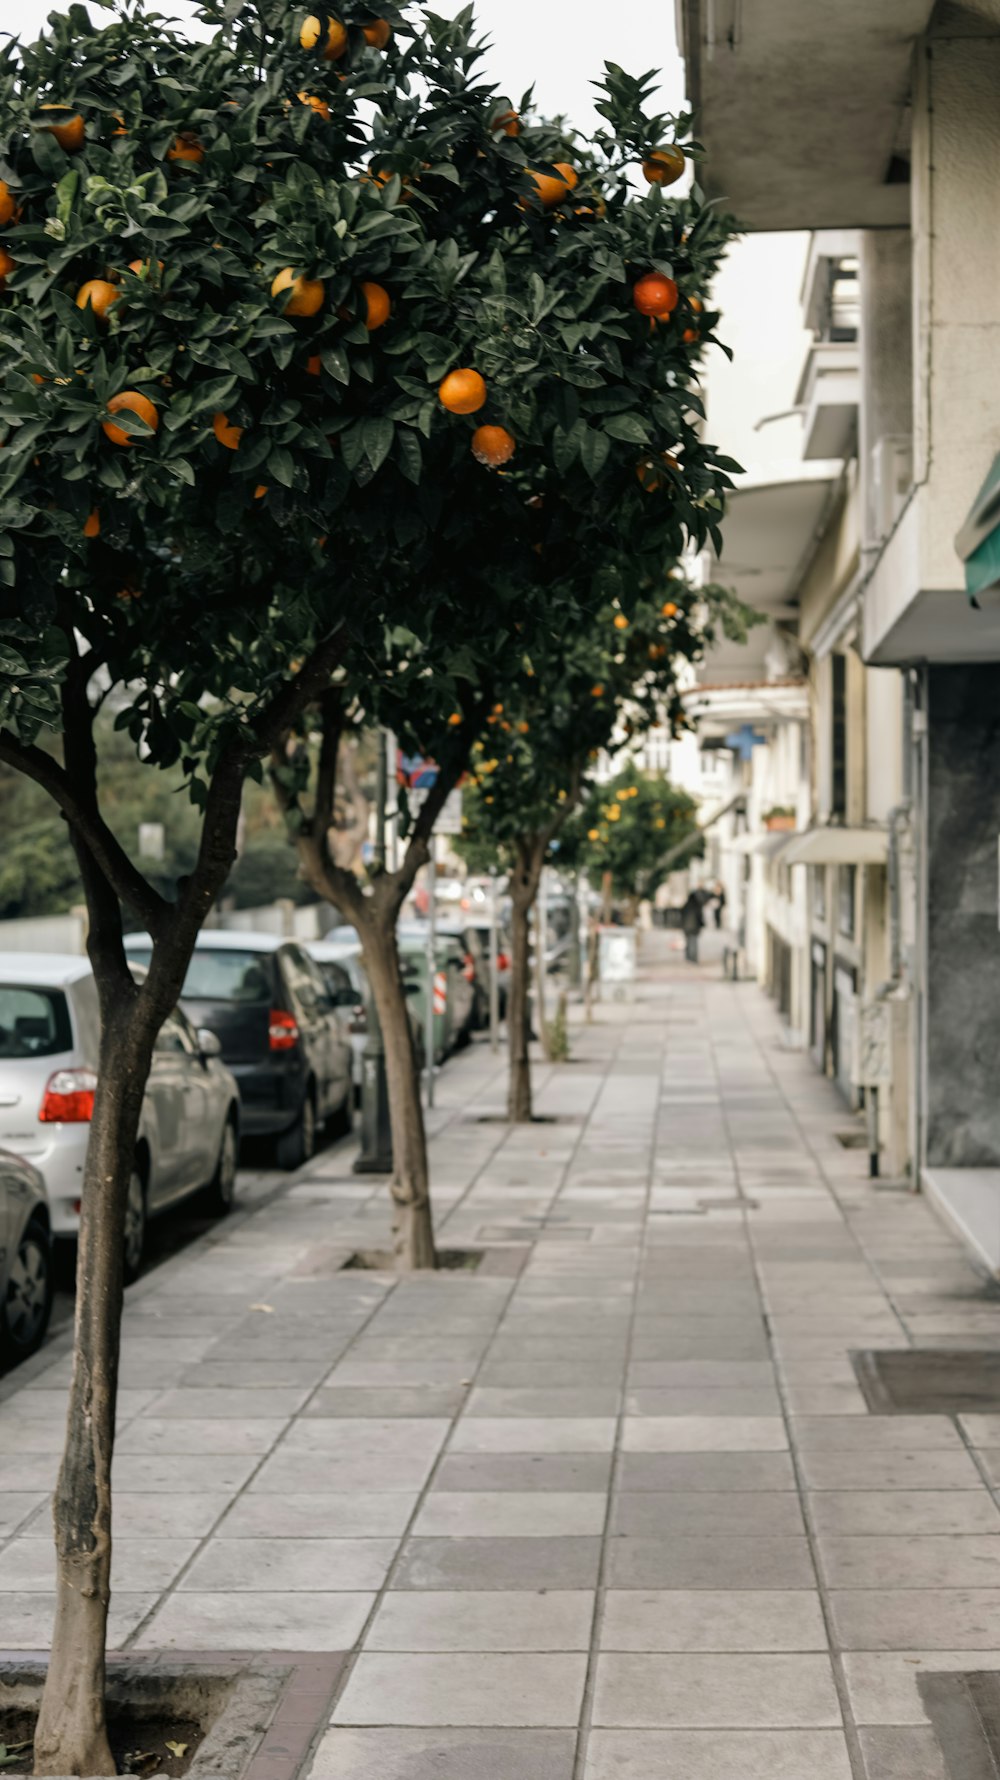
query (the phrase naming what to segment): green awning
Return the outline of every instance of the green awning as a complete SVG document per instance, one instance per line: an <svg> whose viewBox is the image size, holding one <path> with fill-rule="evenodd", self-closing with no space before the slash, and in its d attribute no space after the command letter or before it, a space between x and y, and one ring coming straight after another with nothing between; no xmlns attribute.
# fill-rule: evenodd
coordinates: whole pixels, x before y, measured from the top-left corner
<svg viewBox="0 0 1000 1780"><path fill-rule="evenodd" d="M966 591L973 602L988 588L1000 584L1000 454L995 459L966 520L955 539L956 551L965 564Z"/></svg>

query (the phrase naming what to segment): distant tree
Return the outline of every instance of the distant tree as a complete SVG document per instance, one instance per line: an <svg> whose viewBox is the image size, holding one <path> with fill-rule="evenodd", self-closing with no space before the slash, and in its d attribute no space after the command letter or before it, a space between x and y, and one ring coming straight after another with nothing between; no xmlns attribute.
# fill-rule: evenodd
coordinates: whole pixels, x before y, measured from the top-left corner
<svg viewBox="0 0 1000 1780"><path fill-rule="evenodd" d="M678 845L690 840L687 860L704 851L697 827L698 807L694 799L659 775L641 772L632 760L612 778L593 787L574 819L570 841L577 865L586 871L595 888L607 887L613 899L623 905L629 921L634 921L640 901L654 895L663 871L671 869L670 856Z"/></svg>

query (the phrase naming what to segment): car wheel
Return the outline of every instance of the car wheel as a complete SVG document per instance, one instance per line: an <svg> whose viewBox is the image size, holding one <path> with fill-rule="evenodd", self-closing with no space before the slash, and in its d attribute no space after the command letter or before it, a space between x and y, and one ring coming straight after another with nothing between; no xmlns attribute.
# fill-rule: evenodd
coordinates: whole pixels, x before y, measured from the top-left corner
<svg viewBox="0 0 1000 1780"><path fill-rule="evenodd" d="M39 1348L44 1338L51 1313L53 1286L51 1241L47 1227L37 1219L31 1219L22 1237L10 1269L3 1302L0 1306L0 1359L5 1364L13 1364L27 1357Z"/></svg>
<svg viewBox="0 0 1000 1780"><path fill-rule="evenodd" d="M234 1115L229 1113L223 1131L215 1174L205 1191L206 1205L212 1216L226 1216L232 1209L235 1197L239 1152L238 1132Z"/></svg>
<svg viewBox="0 0 1000 1780"><path fill-rule="evenodd" d="M147 1228L147 1212L146 1187L141 1170L137 1162L133 1167L129 1181L125 1220L124 1259L124 1277L126 1285L132 1283L141 1271L145 1248Z"/></svg>
<svg viewBox="0 0 1000 1780"><path fill-rule="evenodd" d="M290 1129L277 1138L275 1149L278 1166L290 1172L311 1160L316 1153L317 1127L315 1101L311 1089L305 1097L299 1116Z"/></svg>

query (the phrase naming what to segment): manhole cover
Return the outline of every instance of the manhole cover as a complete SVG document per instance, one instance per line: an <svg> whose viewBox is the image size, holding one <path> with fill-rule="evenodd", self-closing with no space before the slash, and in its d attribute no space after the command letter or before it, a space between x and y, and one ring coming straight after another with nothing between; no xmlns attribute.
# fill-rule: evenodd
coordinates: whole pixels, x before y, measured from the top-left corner
<svg viewBox="0 0 1000 1780"><path fill-rule="evenodd" d="M937 1738L949 1780L996 1780L1000 1773L1000 1674L986 1671L921 1674L917 1678L918 1689Z"/></svg>
<svg viewBox="0 0 1000 1780"><path fill-rule="evenodd" d="M870 1411L876 1414L921 1414L1000 1413L1000 1351L916 1350L858 1351L851 1355L853 1366Z"/></svg>

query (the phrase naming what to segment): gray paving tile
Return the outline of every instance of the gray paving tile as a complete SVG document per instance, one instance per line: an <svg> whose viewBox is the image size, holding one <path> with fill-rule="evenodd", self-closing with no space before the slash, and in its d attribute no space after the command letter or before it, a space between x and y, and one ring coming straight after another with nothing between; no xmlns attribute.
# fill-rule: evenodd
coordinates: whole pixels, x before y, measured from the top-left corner
<svg viewBox="0 0 1000 1780"><path fill-rule="evenodd" d="M793 1536L803 1534L805 1530L798 1498L791 1492L671 1492L638 1491L619 1495L613 1507L612 1530L616 1534L666 1537L678 1534Z"/></svg>
<svg viewBox="0 0 1000 1780"><path fill-rule="evenodd" d="M504 1537L552 1537L603 1534L607 1508L606 1495L581 1492L456 1492L438 1491L429 1495L420 1511L413 1531L419 1536Z"/></svg>
<svg viewBox="0 0 1000 1780"><path fill-rule="evenodd" d="M546 1453L611 1452L614 1442L616 1423L612 1417L519 1418L520 1417L463 1417L456 1426L450 1442L449 1452Z"/></svg>
<svg viewBox="0 0 1000 1780"><path fill-rule="evenodd" d="M216 1531L219 1539L299 1538L304 1539L384 1538L403 1535L418 1500L416 1492L391 1492L339 1493L332 1490L313 1494L276 1495L245 1493L235 1501Z"/></svg>
<svg viewBox="0 0 1000 1780"><path fill-rule="evenodd" d="M115 1494L113 1506L114 1537L143 1538L200 1538L206 1536L225 1511L231 1499L229 1492L159 1494L132 1494L120 1491Z"/></svg>
<svg viewBox="0 0 1000 1780"><path fill-rule="evenodd" d="M289 1423L281 1420L242 1420L221 1418L217 1420L164 1419L143 1416L130 1423L116 1439L116 1455L153 1454L172 1457L176 1455L250 1454L263 1455L277 1443Z"/></svg>
<svg viewBox="0 0 1000 1780"><path fill-rule="evenodd" d="M179 1388L162 1392L156 1399L155 1414L158 1419L209 1420L238 1419L249 1423L255 1421L287 1421L303 1404L308 1394L306 1386L270 1386L266 1388L231 1387L219 1388Z"/></svg>
<svg viewBox="0 0 1000 1780"><path fill-rule="evenodd" d="M1000 1535L922 1535L909 1533L905 1536L826 1536L819 1540L819 1561L828 1585L834 1588L873 1588L882 1585L888 1588L977 1588L1000 1587Z"/></svg>
<svg viewBox="0 0 1000 1780"><path fill-rule="evenodd" d="M40 1492L12 1492L0 1494L0 1539L5 1539L10 1535L34 1513L47 1499L44 1493Z"/></svg>
<svg viewBox="0 0 1000 1780"><path fill-rule="evenodd" d="M460 1412L468 1395L468 1387L459 1384L449 1388L426 1386L402 1387L398 1389L342 1386L336 1383L319 1391L302 1412L304 1418L345 1418L358 1419L367 1413L378 1418L437 1418L450 1417Z"/></svg>
<svg viewBox="0 0 1000 1780"><path fill-rule="evenodd" d="M1000 1532L1000 1512L987 1490L922 1490L817 1492L809 1497L809 1511L817 1531L827 1535L987 1534Z"/></svg>
<svg viewBox="0 0 1000 1780"><path fill-rule="evenodd" d="M793 1491L795 1487L794 1471L787 1453L770 1452L668 1453L629 1453L622 1454L619 1481L623 1491L737 1492Z"/></svg>
<svg viewBox="0 0 1000 1780"><path fill-rule="evenodd" d="M602 1650L649 1652L666 1651L823 1651L827 1646L819 1594L802 1590L621 1590L607 1591L600 1637Z"/></svg>
<svg viewBox="0 0 1000 1780"><path fill-rule="evenodd" d="M585 1384L576 1388L552 1387L535 1389L478 1387L470 1393L466 1413L468 1417L567 1418L611 1418L617 1414L621 1395L618 1387Z"/></svg>
<svg viewBox="0 0 1000 1780"><path fill-rule="evenodd" d="M181 1582L183 1592L210 1593L229 1591L236 1593L363 1591L380 1589L396 1552L396 1538L288 1538L212 1539L197 1558Z"/></svg>
<svg viewBox="0 0 1000 1780"><path fill-rule="evenodd" d="M114 1492L153 1494L235 1494L249 1479L259 1461L258 1455L223 1454L217 1455L171 1454L167 1464L162 1454L116 1454L111 1472Z"/></svg>
<svg viewBox="0 0 1000 1780"><path fill-rule="evenodd" d="M706 1413L656 1417L626 1417L623 1424L622 1445L625 1452L769 1452L786 1450L788 1443L784 1422L779 1416L763 1416L713 1415Z"/></svg>
<svg viewBox="0 0 1000 1780"><path fill-rule="evenodd" d="M883 1589L832 1591L829 1600L836 1637L844 1650L991 1650L1000 1648L1000 1590L983 1588L920 1590L918 1589Z"/></svg>
<svg viewBox="0 0 1000 1780"><path fill-rule="evenodd" d="M3 1645L4 1649L36 1651L48 1648L51 1641L56 1602L55 1593L29 1593L4 1595L0 1600L0 1620L3 1630ZM108 1629L108 1649L121 1649L156 1604L159 1595L154 1592L129 1592L114 1590L110 1606Z"/></svg>
<svg viewBox="0 0 1000 1780"><path fill-rule="evenodd" d="M394 1589L426 1589L439 1592L453 1590L524 1590L534 1588L573 1590L594 1588L597 1579L601 1541L597 1538L581 1536L550 1538L411 1538L405 1545L391 1584Z"/></svg>
<svg viewBox="0 0 1000 1780"><path fill-rule="evenodd" d="M865 1418L830 1416L800 1416L791 1418L790 1427L793 1443L803 1452L836 1451L869 1453L902 1450L910 1452L937 1450L958 1450L963 1445L954 1424L946 1416L869 1416Z"/></svg>
<svg viewBox="0 0 1000 1780"><path fill-rule="evenodd" d="M806 1538L737 1537L714 1535L695 1536L686 1534L682 1537L619 1537L611 1540L608 1550L609 1586L620 1588L794 1589L815 1587L815 1578Z"/></svg>
<svg viewBox="0 0 1000 1780"><path fill-rule="evenodd" d="M527 1592L389 1592L384 1598L364 1644L366 1651L579 1651L588 1649L595 1598L590 1591L533 1591Z"/></svg>
<svg viewBox="0 0 1000 1780"><path fill-rule="evenodd" d="M921 1674L1000 1670L1000 1650L920 1651L866 1651L846 1652L842 1660L853 1716L858 1725L927 1725L929 1719L918 1685Z"/></svg>
<svg viewBox="0 0 1000 1780"><path fill-rule="evenodd" d="M950 1772L935 1733L931 1728L878 1727L862 1729L858 1734L865 1766L865 1780L949 1780Z"/></svg>
<svg viewBox="0 0 1000 1780"><path fill-rule="evenodd" d="M584 1780L667 1780L851 1780L851 1767L843 1734L834 1730L748 1731L596 1731L590 1736Z"/></svg>
<svg viewBox="0 0 1000 1780"><path fill-rule="evenodd" d="M594 1702L594 1724L604 1727L656 1728L660 1727L767 1728L833 1727L842 1723L829 1657L816 1654L606 1654L598 1658Z"/></svg>
<svg viewBox="0 0 1000 1780"><path fill-rule="evenodd" d="M137 1640L137 1649L223 1650L286 1650L326 1652L350 1650L360 1635L376 1599L375 1593L268 1592L259 1594L224 1592L170 1595Z"/></svg>
<svg viewBox="0 0 1000 1780"><path fill-rule="evenodd" d="M943 1490L982 1489L982 1479L967 1451L837 1451L815 1450L802 1453L799 1464L808 1490Z"/></svg>
<svg viewBox="0 0 1000 1780"><path fill-rule="evenodd" d="M196 1539L168 1538L118 1538L114 1541L112 1557L112 1588L117 1591L143 1593L167 1588L197 1547ZM0 1555L0 1596L10 1593L48 1593L55 1588L56 1572L54 1543L49 1530L36 1534L24 1535L12 1541ZM0 1603L0 1626L6 1617L7 1607Z"/></svg>
<svg viewBox="0 0 1000 1780"><path fill-rule="evenodd" d="M355 1729L339 1727L330 1730L319 1744L310 1780L469 1780L473 1775L476 1780L572 1780L576 1731L481 1729ZM841 1775L831 1775L829 1780L841 1780Z"/></svg>
<svg viewBox="0 0 1000 1780"><path fill-rule="evenodd" d="M558 1728L577 1724L588 1663L584 1653L532 1654L450 1652L446 1654L416 1653L361 1653L332 1717L335 1724L358 1725L480 1725Z"/></svg>
<svg viewBox="0 0 1000 1780"><path fill-rule="evenodd" d="M600 1453L566 1454L483 1454L449 1453L443 1457L434 1475L433 1491L543 1491L600 1493L606 1491L611 1477L611 1455Z"/></svg>

